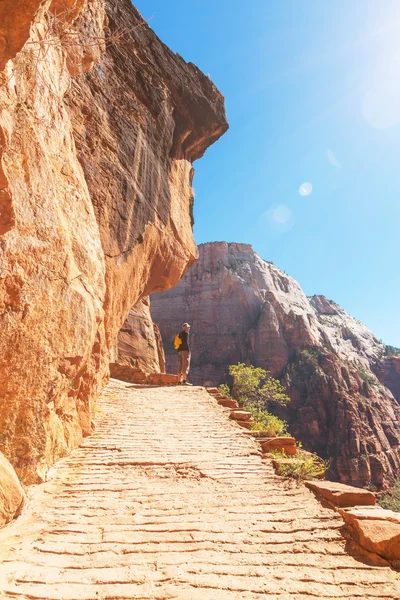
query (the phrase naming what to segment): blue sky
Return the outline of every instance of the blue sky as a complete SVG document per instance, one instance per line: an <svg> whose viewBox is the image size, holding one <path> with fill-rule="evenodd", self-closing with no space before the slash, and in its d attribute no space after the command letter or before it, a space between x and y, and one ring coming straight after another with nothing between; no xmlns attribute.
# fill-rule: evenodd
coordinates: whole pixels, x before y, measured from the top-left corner
<svg viewBox="0 0 400 600"><path fill-rule="evenodd" d="M225 97L230 130L195 166L195 236L198 243L220 240L250 243L263 259L270 260L297 280L308 295L323 294L339 303L356 318L364 322L385 343L400 346L399 298L400 294L400 0L250 0L246 3L236 0L136 0L136 6L162 40L187 60L193 62L209 75Z"/></svg>

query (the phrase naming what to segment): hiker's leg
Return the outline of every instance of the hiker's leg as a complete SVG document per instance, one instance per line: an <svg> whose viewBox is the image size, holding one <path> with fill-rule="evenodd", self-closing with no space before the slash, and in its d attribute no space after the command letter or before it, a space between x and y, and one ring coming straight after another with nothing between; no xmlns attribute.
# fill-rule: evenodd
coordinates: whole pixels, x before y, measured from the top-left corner
<svg viewBox="0 0 400 600"><path fill-rule="evenodd" d="M183 365L182 356L182 352L178 352L178 372L177 370L178 380L180 384L182 381L183 373Z"/></svg>
<svg viewBox="0 0 400 600"><path fill-rule="evenodd" d="M190 355L188 351L183 351L181 352L182 356L182 369L183 383L187 382L186 381L187 375L189 371L190 363Z"/></svg>

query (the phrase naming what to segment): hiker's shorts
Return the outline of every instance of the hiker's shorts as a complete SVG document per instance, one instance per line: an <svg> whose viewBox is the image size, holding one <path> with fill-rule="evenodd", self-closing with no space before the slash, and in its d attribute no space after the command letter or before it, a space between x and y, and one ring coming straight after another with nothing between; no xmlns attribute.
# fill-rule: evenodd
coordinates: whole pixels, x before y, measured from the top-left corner
<svg viewBox="0 0 400 600"><path fill-rule="evenodd" d="M178 375L186 373L186 375L188 374L190 367L190 353L191 352L182 350L178 352L179 357L178 370Z"/></svg>

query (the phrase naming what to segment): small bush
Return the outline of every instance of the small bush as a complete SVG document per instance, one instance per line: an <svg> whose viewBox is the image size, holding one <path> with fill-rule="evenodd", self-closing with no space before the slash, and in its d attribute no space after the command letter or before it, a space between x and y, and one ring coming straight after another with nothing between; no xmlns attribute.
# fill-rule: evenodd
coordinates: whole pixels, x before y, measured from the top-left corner
<svg viewBox="0 0 400 600"><path fill-rule="evenodd" d="M389 345L385 345L385 355L388 356L393 356L400 355L400 348Z"/></svg>
<svg viewBox="0 0 400 600"><path fill-rule="evenodd" d="M307 455L298 454L294 456L288 456L284 453L274 451L273 453L278 458L286 460L286 462L279 465L279 471L282 476L299 480L314 479L322 477L328 468L329 467L329 463L323 460L315 454L311 456Z"/></svg>
<svg viewBox="0 0 400 600"><path fill-rule="evenodd" d="M363 370L358 370L357 372L359 376L362 380L370 385L375 385L376 383L376 381L373 375L367 371Z"/></svg>
<svg viewBox="0 0 400 600"><path fill-rule="evenodd" d="M382 508L394 511L400 513L400 479L397 479L394 483L391 489L384 493L379 496L378 502Z"/></svg>
<svg viewBox="0 0 400 600"><path fill-rule="evenodd" d="M298 359L301 363L301 361L310 362L318 364L321 359L324 355L323 347L317 346L306 346L301 349L298 354Z"/></svg>
<svg viewBox="0 0 400 600"><path fill-rule="evenodd" d="M253 366L247 366L243 363L229 366L229 372L233 379L233 397L243 404L250 403L257 406L261 409L265 409L268 404L276 404L285 405L291 400L285 392L286 390L278 380L272 377L269 372L261 368L257 368Z"/></svg>
<svg viewBox="0 0 400 600"><path fill-rule="evenodd" d="M228 396L229 397L231 396L231 392L229 386L226 384L221 384L218 388L219 393L222 395Z"/></svg>
<svg viewBox="0 0 400 600"><path fill-rule="evenodd" d="M285 389L279 381L271 376L269 372L261 368L257 368L253 366L247 366L243 363L229 366L229 372L233 379L233 397L238 401L239 405L252 413L254 420L251 427L253 431L264 431L269 435L275 435L279 436L287 434L287 422L271 414L267 407L274 404L286 405L290 400L285 391Z"/></svg>
<svg viewBox="0 0 400 600"><path fill-rule="evenodd" d="M254 406L247 404L246 409L253 414L254 421L251 426L251 430L256 431L265 431L266 435L271 436L283 436L288 435L287 430L288 425L287 422L273 415L266 410L261 410Z"/></svg>

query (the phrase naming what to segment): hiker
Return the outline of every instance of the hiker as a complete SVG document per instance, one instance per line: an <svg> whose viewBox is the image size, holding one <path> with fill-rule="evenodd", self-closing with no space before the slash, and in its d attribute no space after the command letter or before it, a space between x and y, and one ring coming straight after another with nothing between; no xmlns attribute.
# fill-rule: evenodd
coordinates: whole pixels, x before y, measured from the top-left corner
<svg viewBox="0 0 400 600"><path fill-rule="evenodd" d="M189 342L190 325L187 323L182 324L182 331L176 336L178 344L175 345L178 351L179 362L178 363L178 371L179 383L182 385L192 385L187 382L187 375L189 371L190 367L190 358L191 358Z"/></svg>

